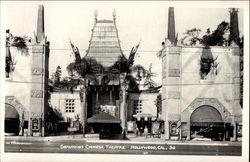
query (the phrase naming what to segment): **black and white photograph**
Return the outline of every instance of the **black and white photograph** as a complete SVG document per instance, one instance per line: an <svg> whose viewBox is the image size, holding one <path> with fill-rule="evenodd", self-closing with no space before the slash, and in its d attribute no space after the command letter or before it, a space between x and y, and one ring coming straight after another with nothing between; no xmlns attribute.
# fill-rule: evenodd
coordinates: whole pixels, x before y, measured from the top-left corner
<svg viewBox="0 0 250 162"><path fill-rule="evenodd" d="M23 161L54 161L158 161L185 162L202 161L207 162L226 161L247 162L249 158L249 14L249 1L149 1L0 1L1 57L0 61L1 67L1 134L1 162Z"/></svg>

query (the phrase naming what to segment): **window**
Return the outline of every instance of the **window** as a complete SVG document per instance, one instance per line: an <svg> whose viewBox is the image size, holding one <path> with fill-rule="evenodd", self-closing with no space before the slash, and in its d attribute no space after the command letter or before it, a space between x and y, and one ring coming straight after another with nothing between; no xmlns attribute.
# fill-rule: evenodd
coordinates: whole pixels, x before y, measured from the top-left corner
<svg viewBox="0 0 250 162"><path fill-rule="evenodd" d="M73 112L74 112L75 108L75 100L73 99L66 99L65 105L66 103L65 107L65 111L70 113Z"/></svg>
<svg viewBox="0 0 250 162"><path fill-rule="evenodd" d="M134 100L133 103L134 112L137 114L138 113L142 113L142 100Z"/></svg>

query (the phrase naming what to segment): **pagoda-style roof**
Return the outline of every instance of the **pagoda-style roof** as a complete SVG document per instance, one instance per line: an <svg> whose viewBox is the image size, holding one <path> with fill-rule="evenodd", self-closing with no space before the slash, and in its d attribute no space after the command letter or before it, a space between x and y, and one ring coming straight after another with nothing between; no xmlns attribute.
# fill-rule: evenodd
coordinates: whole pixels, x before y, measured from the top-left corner
<svg viewBox="0 0 250 162"><path fill-rule="evenodd" d="M116 25L115 18L115 14L114 16L113 14L114 18L113 20L97 20L97 17L96 17L94 26L92 30L92 33L89 45L86 56L84 57L94 59L103 66L105 67L109 67L113 65L118 59L121 56L123 56L122 50L121 50L118 32Z"/></svg>

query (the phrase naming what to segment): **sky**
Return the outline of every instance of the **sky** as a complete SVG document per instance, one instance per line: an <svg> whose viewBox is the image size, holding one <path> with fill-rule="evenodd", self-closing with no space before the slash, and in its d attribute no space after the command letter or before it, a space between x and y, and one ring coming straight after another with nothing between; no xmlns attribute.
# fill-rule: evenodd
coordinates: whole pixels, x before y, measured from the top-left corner
<svg viewBox="0 0 250 162"><path fill-rule="evenodd" d="M59 64L62 68L63 76L67 76L66 66L74 60L70 46L69 40L80 49L82 58L86 53L91 35L91 30L94 24L94 11L98 10L98 19L113 19L112 12L115 8L117 14L116 19L119 37L121 42L121 47L125 56L128 56L131 48L141 42L139 47L138 54L135 59L135 64L142 64L147 70L152 62L152 71L156 74L155 81L161 83L161 60L156 57L156 53L161 49L161 43L167 35L168 6L175 6L175 26L180 38L183 37L183 33L187 30L195 27L201 29L203 33L209 28L213 31L221 21L225 21L229 22L229 16L228 7L240 7L245 6L241 4L233 2L225 4L221 2L210 4L198 4L198 2L192 3L191 2L184 4L179 2L175 3L167 1L165 2L126 2L122 1L118 2L87 2L82 1L70 2L64 1L42 2L37 1L27 2L6 2L1 2L1 16L4 28L9 30L14 35L21 36L25 35L33 38L36 30L38 5L43 3L45 10L45 32L48 40L51 46L49 68L51 75ZM238 16L239 18L239 27L240 33L243 33L243 20L244 10L240 8Z"/></svg>

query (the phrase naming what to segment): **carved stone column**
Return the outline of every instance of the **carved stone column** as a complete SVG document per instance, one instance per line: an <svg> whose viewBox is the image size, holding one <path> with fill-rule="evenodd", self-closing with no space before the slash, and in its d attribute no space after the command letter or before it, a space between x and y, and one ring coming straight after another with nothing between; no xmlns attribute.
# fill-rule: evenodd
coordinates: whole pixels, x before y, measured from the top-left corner
<svg viewBox="0 0 250 162"><path fill-rule="evenodd" d="M80 94L79 92L81 104L81 111L80 118L82 126L83 133L83 137L85 137L86 130L87 114L87 104L86 100L87 90L87 85L85 80L82 80L80 84L81 85L80 90Z"/></svg>
<svg viewBox="0 0 250 162"><path fill-rule="evenodd" d="M121 86L120 97L121 101L120 106L120 114L121 124L123 136L124 140L126 138L127 122L127 117L126 98L128 85L125 80L124 77L125 76L122 76L120 82L121 80Z"/></svg>
<svg viewBox="0 0 250 162"><path fill-rule="evenodd" d="M237 141L237 125L235 121L232 122L233 130L233 138L232 136L231 141Z"/></svg>

